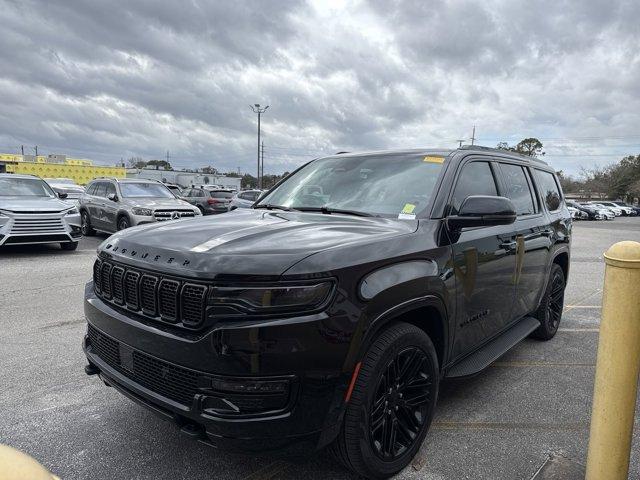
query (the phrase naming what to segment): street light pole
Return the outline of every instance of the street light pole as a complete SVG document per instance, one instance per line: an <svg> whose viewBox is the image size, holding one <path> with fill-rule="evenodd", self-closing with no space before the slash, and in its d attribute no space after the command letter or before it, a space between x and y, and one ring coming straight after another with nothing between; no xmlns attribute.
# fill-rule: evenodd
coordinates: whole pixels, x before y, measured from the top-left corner
<svg viewBox="0 0 640 480"><path fill-rule="evenodd" d="M249 107L253 110L253 112L258 114L258 131L257 154L257 176L258 188L260 189L262 188L261 169L261 142L260 138L261 134L261 116L270 106L261 107L260 104L255 104Z"/></svg>

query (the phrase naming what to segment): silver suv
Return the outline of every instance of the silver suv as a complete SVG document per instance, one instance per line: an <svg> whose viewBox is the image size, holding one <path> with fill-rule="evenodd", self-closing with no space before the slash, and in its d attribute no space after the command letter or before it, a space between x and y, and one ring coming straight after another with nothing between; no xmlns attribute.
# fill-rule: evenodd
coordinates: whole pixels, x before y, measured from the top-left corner
<svg viewBox="0 0 640 480"><path fill-rule="evenodd" d="M158 181L138 179L130 179L100 178L94 180L87 185L85 192L79 199L79 208L81 216L82 231L84 235L92 235L97 230L110 233L133 226L159 221L174 220L201 215L200 211L186 202L177 198L167 187Z"/></svg>

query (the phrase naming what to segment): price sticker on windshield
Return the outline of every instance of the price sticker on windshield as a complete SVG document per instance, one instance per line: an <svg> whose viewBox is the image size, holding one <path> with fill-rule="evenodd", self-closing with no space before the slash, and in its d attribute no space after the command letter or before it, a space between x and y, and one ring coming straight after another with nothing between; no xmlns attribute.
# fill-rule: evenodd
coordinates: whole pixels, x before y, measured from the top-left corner
<svg viewBox="0 0 640 480"><path fill-rule="evenodd" d="M415 219L415 214L413 213L416 207L416 205L408 203L406 203L398 216L398 219Z"/></svg>

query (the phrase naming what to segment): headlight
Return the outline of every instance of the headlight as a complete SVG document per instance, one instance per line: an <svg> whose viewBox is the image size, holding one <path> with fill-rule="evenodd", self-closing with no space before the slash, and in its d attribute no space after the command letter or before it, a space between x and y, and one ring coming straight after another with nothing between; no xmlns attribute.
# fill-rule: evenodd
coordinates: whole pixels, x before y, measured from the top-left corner
<svg viewBox="0 0 640 480"><path fill-rule="evenodd" d="M325 281L316 283L304 285L240 286L222 286L213 288L209 298L209 304L214 306L214 315L231 315L240 313L259 314L305 312L316 310L325 305L333 290L334 281Z"/></svg>
<svg viewBox="0 0 640 480"><path fill-rule="evenodd" d="M69 209L71 210L66 211L65 215L75 215L79 214L79 211L75 208Z"/></svg>
<svg viewBox="0 0 640 480"><path fill-rule="evenodd" d="M140 208L136 207L132 209L132 213L135 215L144 216L151 216L152 214L152 210L147 208Z"/></svg>

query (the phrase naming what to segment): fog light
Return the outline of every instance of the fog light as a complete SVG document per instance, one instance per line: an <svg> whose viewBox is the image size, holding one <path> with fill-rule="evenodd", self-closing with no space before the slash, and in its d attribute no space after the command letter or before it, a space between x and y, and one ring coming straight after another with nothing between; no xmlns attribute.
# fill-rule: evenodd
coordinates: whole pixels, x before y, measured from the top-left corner
<svg viewBox="0 0 640 480"><path fill-rule="evenodd" d="M284 394L288 392L289 384L289 380L259 380L241 379L235 380L204 377L198 378L198 387L202 389L231 393L260 394Z"/></svg>

